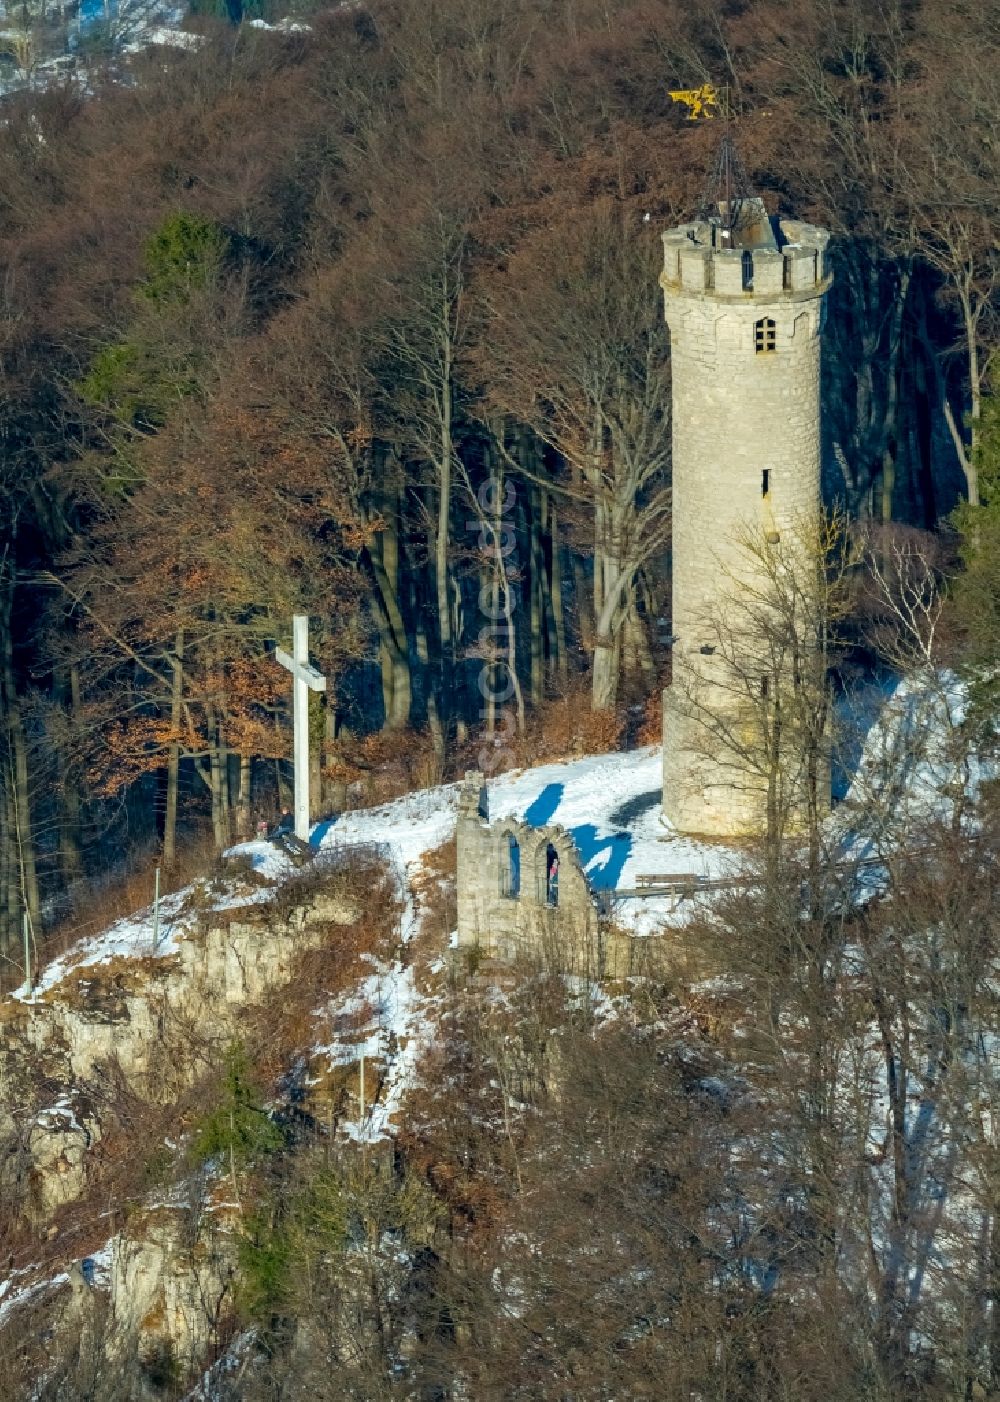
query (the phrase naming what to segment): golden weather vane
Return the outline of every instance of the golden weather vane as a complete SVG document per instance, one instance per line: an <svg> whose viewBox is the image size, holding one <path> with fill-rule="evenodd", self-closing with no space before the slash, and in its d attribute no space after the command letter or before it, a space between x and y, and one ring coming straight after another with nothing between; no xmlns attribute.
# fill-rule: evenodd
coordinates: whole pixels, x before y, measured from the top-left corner
<svg viewBox="0 0 1000 1402"><path fill-rule="evenodd" d="M713 84L705 83L701 87L683 90L669 90L669 96L675 102L682 102L688 107L688 121L695 121L702 117L710 120L715 116L719 106L719 92Z"/></svg>

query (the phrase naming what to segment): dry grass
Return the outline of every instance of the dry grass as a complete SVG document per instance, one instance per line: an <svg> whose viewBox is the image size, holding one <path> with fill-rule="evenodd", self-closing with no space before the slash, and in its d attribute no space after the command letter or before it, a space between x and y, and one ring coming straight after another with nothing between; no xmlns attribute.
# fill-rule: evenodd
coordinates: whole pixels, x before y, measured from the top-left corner
<svg viewBox="0 0 1000 1402"><path fill-rule="evenodd" d="M38 941L38 963L42 965L63 954L81 940L101 932L119 920L131 916L153 903L155 871L162 861L155 853L134 869L98 885L77 890L73 895L71 912L45 932ZM210 834L204 832L181 847L174 868L161 871L160 895L171 894L218 867L219 857Z"/></svg>
<svg viewBox="0 0 1000 1402"><path fill-rule="evenodd" d="M619 749L627 718L624 711L594 713L590 708L589 689L582 678L560 696L548 701L531 716L526 733L497 748L487 736L479 732L466 745L454 748L444 766L435 753L429 731L385 731L362 737L343 735L327 766L327 775L351 784L351 807L374 807L461 775L466 768L479 767L484 749L497 761L491 773L528 766L544 761ZM41 967L87 938L151 905L159 857L154 852L132 870L73 894L73 910L38 938L37 965ZM204 830L181 846L174 868L161 871L161 895L167 895L221 869L210 831ZM20 983L20 967L7 974L7 982ZM649 699L649 715L655 706L658 718L659 692ZM0 994L5 981L0 967Z"/></svg>
<svg viewBox="0 0 1000 1402"><path fill-rule="evenodd" d="M646 698L642 707L642 715L636 737L637 744L641 746L657 744L661 742L663 727L663 707L662 692L660 688L655 688Z"/></svg>
<svg viewBox="0 0 1000 1402"><path fill-rule="evenodd" d="M351 785L351 806L361 808L376 807L419 789L430 787L442 782L445 768L439 756L435 754L429 731L409 728L402 730L377 732L360 737L344 731L327 761L325 772L328 778Z"/></svg>
<svg viewBox="0 0 1000 1402"><path fill-rule="evenodd" d="M342 864L323 884L323 891L354 905L360 916L350 924L327 924L320 941L297 955L289 983L261 1006L248 1010L244 1022L244 1038L249 1056L260 1076L272 1085L316 1039L317 1012L371 969L369 955L383 962L393 959L399 951L399 923L401 910L392 879L386 868L366 857Z"/></svg>
<svg viewBox="0 0 1000 1402"><path fill-rule="evenodd" d="M432 966L446 951L449 937L457 926L456 877L456 842L453 838L425 855L421 870L413 880L413 892L421 914L416 934L407 948L417 986L423 992L433 991L440 979L432 971Z"/></svg>
<svg viewBox="0 0 1000 1402"><path fill-rule="evenodd" d="M529 715L524 734L494 737L484 731L476 732L465 746L455 752L452 768L456 776L467 769L486 768L490 775L546 762L614 751L620 748L627 721L627 714L624 708L601 712L592 711L589 690L582 679L563 694L549 700Z"/></svg>

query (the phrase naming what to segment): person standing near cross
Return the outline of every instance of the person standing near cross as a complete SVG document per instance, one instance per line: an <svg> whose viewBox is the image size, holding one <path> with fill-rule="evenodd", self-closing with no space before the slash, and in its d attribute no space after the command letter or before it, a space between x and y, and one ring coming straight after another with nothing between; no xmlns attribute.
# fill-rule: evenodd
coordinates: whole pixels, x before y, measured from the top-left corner
<svg viewBox="0 0 1000 1402"><path fill-rule="evenodd" d="M308 616L296 614L293 618L293 651L291 655L279 647L275 649L275 659L292 674L293 682L294 835L302 842L308 842L310 819L309 788L309 727L308 696L309 690L325 692L327 678L308 663Z"/></svg>

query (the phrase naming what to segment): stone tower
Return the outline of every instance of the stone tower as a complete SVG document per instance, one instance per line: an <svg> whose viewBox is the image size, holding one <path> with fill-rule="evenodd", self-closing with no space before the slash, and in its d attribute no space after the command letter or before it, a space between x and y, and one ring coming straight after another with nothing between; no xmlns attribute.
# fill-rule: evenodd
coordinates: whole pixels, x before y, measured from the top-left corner
<svg viewBox="0 0 1000 1402"><path fill-rule="evenodd" d="M727 686L705 635L705 623L720 595L747 566L747 551L738 544L750 531L777 542L782 531L817 515L821 508L820 351L825 295L830 285L827 231L796 220L771 221L759 199L743 198L736 218L727 217L732 206L720 203L720 215L674 228L663 234L665 313L671 336L673 419L673 533L672 556L674 684L663 693L663 806L666 817L682 832L735 835L760 828L761 799L712 748L680 693L677 676L694 677L707 704L726 705Z"/></svg>

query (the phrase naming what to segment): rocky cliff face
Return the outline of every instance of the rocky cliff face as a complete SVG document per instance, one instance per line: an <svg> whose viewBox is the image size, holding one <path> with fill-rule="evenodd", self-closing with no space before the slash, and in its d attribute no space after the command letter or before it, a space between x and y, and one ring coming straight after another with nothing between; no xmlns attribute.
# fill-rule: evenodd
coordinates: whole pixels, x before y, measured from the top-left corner
<svg viewBox="0 0 1000 1402"><path fill-rule="evenodd" d="M246 1009L288 984L300 955L325 943L331 926L350 924L358 917L357 903L332 889L313 890L300 906L261 901L194 918L166 957L119 957L74 968L33 1002L9 1002L0 1011L3 1033L0 1051L0 1137L14 1145L3 1188L22 1203L24 1212L36 1226L86 1190L91 1152L102 1138L106 1110L93 1090L112 1076L117 1087L147 1103L168 1103L204 1069L205 1058L238 1036Z"/></svg>
<svg viewBox="0 0 1000 1402"><path fill-rule="evenodd" d="M399 872L371 849L264 882L252 875L205 883L172 911L171 933L154 956L148 918L135 917L131 949L115 927L44 969L35 992L0 1004L0 1191L5 1207L0 1236L15 1223L16 1253L0 1286L0 1397L5 1349L12 1338L33 1340L18 1360L24 1377L45 1378L44 1397L98 1395L106 1402L175 1396L215 1358L227 1366L238 1355L236 1283L256 1204L239 1158L204 1145L205 1126L226 1119L229 1063L245 1054L257 1121L267 1126L269 1163L290 1160L319 1133L324 1149L350 1165L363 1121L365 1166L394 1162L386 1131L419 1048L422 1007L409 955L403 955ZM351 1304L350 1342L374 1324L356 1242L338 1258L338 1298ZM427 885L405 899L406 931L419 928L428 896ZM442 960L423 950L420 957L444 976ZM122 1389L110 1385L108 1370L122 1378Z"/></svg>

